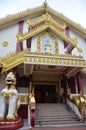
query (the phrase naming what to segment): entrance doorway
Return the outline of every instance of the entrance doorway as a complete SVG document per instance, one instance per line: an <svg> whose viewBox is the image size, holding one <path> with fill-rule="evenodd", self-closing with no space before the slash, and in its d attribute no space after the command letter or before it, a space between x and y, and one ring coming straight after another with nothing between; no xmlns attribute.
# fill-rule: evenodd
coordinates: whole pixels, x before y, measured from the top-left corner
<svg viewBox="0 0 86 130"><path fill-rule="evenodd" d="M56 84L48 84L44 83L46 84L34 84L34 88L35 92L34 90L35 94L35 98L37 103L54 103L58 102L58 96L56 92Z"/></svg>

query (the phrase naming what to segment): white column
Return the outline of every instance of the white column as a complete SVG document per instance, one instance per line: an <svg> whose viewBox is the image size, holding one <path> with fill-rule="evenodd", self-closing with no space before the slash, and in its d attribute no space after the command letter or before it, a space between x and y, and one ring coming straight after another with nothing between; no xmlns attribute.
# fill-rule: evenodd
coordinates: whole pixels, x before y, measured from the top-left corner
<svg viewBox="0 0 86 130"><path fill-rule="evenodd" d="M30 107L28 105L28 123L29 127L31 127L30 116Z"/></svg>

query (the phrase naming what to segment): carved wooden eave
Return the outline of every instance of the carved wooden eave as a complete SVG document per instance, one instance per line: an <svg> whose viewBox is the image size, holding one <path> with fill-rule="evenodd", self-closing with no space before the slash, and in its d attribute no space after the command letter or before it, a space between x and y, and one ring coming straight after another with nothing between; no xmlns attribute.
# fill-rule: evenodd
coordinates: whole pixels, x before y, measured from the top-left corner
<svg viewBox="0 0 86 130"><path fill-rule="evenodd" d="M49 29L57 35L62 39L69 43L74 47L75 47L79 50L80 50L77 46L77 39L72 39L68 37L67 36L64 32L64 31L66 27L66 26L64 23L63 25L55 21L50 15L46 13L46 14L41 17L38 19L32 20L28 20L27 23L30 24L29 27L29 29L27 33L23 34L18 33L17 36L18 42L24 41L25 40L38 34L42 32L42 31L49 30Z"/></svg>
<svg viewBox="0 0 86 130"><path fill-rule="evenodd" d="M74 22L63 15L61 13L57 12L51 8L44 4L41 6L33 9L29 9L25 11L14 15L10 15L4 18L0 19L0 28L3 28L4 24L5 26L9 26L7 25L11 23L13 22L13 23L17 21L18 23L18 21L26 19L27 17L30 18L28 17L33 17L34 16L35 17L38 13L41 17L42 14L46 13L46 11L51 15L56 17L57 18L58 18L66 24L80 32L80 36L81 34L85 36L83 37L86 37L86 29L85 29L78 24L74 23Z"/></svg>

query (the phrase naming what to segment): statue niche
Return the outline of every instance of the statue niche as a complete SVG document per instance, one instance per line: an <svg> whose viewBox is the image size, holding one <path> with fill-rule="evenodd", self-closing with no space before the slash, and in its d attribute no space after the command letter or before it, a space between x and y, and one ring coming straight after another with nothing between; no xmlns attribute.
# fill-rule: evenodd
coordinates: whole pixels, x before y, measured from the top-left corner
<svg viewBox="0 0 86 130"><path fill-rule="evenodd" d="M7 75L7 76L5 80L6 82L6 87L1 91L0 96L0 105L1 103L0 110L0 120L1 120L5 119L10 120L14 119L18 117L17 113L17 109L18 109L20 103L19 102L18 93L15 87L16 83L16 79L14 74L11 72Z"/></svg>

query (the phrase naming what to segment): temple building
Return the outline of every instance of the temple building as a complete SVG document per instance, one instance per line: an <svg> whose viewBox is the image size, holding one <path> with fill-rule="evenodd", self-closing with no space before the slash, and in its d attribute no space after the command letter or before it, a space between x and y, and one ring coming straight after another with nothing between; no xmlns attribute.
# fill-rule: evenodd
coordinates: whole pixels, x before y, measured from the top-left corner
<svg viewBox="0 0 86 130"><path fill-rule="evenodd" d="M34 114L36 106L36 104L59 104L64 104L69 103L73 110L74 104L77 109L75 112L82 116L81 111L81 107L86 98L86 30L78 24L69 19L68 18L49 7L48 3L45 1L42 6L35 8L26 10L26 11L17 14L11 15L0 20L0 92L5 86L5 80L6 76L9 72L13 72L15 74L17 82L16 83L16 88L18 91L21 104L18 113L23 119L27 119L30 125L34 126L35 124L36 115ZM32 117L30 111L31 113L31 106L34 111L32 111ZM84 101L80 100L83 98Z"/></svg>

